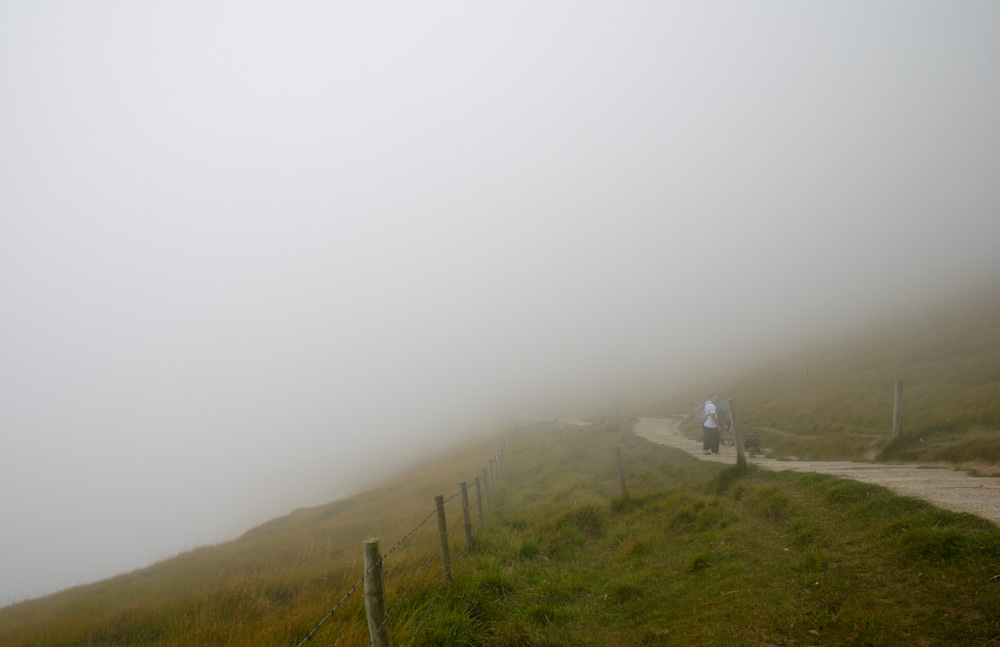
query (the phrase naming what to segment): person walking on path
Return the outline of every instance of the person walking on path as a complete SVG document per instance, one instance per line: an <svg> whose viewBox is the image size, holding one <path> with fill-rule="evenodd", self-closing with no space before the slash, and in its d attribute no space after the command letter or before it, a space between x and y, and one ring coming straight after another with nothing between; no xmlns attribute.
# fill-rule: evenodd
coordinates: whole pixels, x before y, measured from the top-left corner
<svg viewBox="0 0 1000 647"><path fill-rule="evenodd" d="M717 409L718 395L712 394L704 405L705 420L703 423L703 450L705 454L718 454L720 443L720 425L717 416Z"/></svg>

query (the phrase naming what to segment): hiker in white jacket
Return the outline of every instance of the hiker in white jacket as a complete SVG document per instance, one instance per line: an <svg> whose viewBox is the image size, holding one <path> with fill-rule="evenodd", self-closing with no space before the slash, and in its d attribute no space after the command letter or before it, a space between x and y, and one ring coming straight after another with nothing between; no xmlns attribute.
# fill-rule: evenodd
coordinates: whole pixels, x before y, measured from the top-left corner
<svg viewBox="0 0 1000 647"><path fill-rule="evenodd" d="M718 401L718 395L712 394L704 404L705 420L703 424L703 450L705 454L718 454L720 443L720 425L717 416L717 410L716 405Z"/></svg>

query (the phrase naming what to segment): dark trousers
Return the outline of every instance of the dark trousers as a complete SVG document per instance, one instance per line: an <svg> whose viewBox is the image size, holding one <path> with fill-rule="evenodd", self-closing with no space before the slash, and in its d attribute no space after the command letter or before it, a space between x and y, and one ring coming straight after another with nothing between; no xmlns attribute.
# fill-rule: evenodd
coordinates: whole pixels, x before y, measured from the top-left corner
<svg viewBox="0 0 1000 647"><path fill-rule="evenodd" d="M710 451L713 453L719 453L720 439L720 429L703 426L703 451Z"/></svg>

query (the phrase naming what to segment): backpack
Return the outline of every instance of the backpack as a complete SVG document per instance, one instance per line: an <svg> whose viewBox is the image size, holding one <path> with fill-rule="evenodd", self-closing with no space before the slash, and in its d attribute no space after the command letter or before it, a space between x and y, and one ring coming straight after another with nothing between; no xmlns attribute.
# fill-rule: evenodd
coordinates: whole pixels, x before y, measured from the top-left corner
<svg viewBox="0 0 1000 647"><path fill-rule="evenodd" d="M705 406L706 405L702 404L695 413L695 419L699 425L704 425L707 419L707 416L705 412Z"/></svg>

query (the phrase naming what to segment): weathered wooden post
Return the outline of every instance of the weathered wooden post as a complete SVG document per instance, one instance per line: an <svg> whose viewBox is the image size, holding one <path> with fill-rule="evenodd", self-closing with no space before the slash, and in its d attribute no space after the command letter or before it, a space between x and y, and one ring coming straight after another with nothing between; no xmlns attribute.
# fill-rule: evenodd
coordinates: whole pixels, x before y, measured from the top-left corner
<svg viewBox="0 0 1000 647"><path fill-rule="evenodd" d="M471 551L475 548L475 543L472 532L472 524L470 512L470 508L466 482L461 482L460 486L462 503L463 519L468 550Z"/></svg>
<svg viewBox="0 0 1000 647"><path fill-rule="evenodd" d="M377 537L363 541L365 566L364 595L366 612L371 642L376 647L389 647L390 643L388 629L382 563Z"/></svg>
<svg viewBox="0 0 1000 647"><path fill-rule="evenodd" d="M479 528L482 529L484 525L483 502L480 478L478 475L475 479L475 487L477 511L478 523Z"/></svg>
<svg viewBox="0 0 1000 647"><path fill-rule="evenodd" d="M485 493L486 503L486 511L492 510L491 509L490 484L486 468L483 468L482 472L483 488Z"/></svg>
<svg viewBox="0 0 1000 647"><path fill-rule="evenodd" d="M452 576L450 554L447 526L444 507L444 500L443 495L437 495L435 498L440 539L444 577L446 582L452 582Z"/></svg>
<svg viewBox="0 0 1000 647"><path fill-rule="evenodd" d="M901 437L901 404L903 383L903 379L895 379L895 389L894 404L893 419L892 436L894 439Z"/></svg>
<svg viewBox="0 0 1000 647"><path fill-rule="evenodd" d="M491 481L491 490L493 494L495 494L498 482L496 466L494 458L489 458L489 466Z"/></svg>
<svg viewBox="0 0 1000 647"><path fill-rule="evenodd" d="M622 463L620 447L615 446L614 449L614 454L616 462L617 470L621 488L622 497L626 497L628 496L626 488L625 480Z"/></svg>
<svg viewBox="0 0 1000 647"><path fill-rule="evenodd" d="M742 467L746 465L746 461L743 444L741 440L741 436L735 404L735 400L731 399L726 401L732 424L733 441L735 445L737 454L737 466Z"/></svg>

